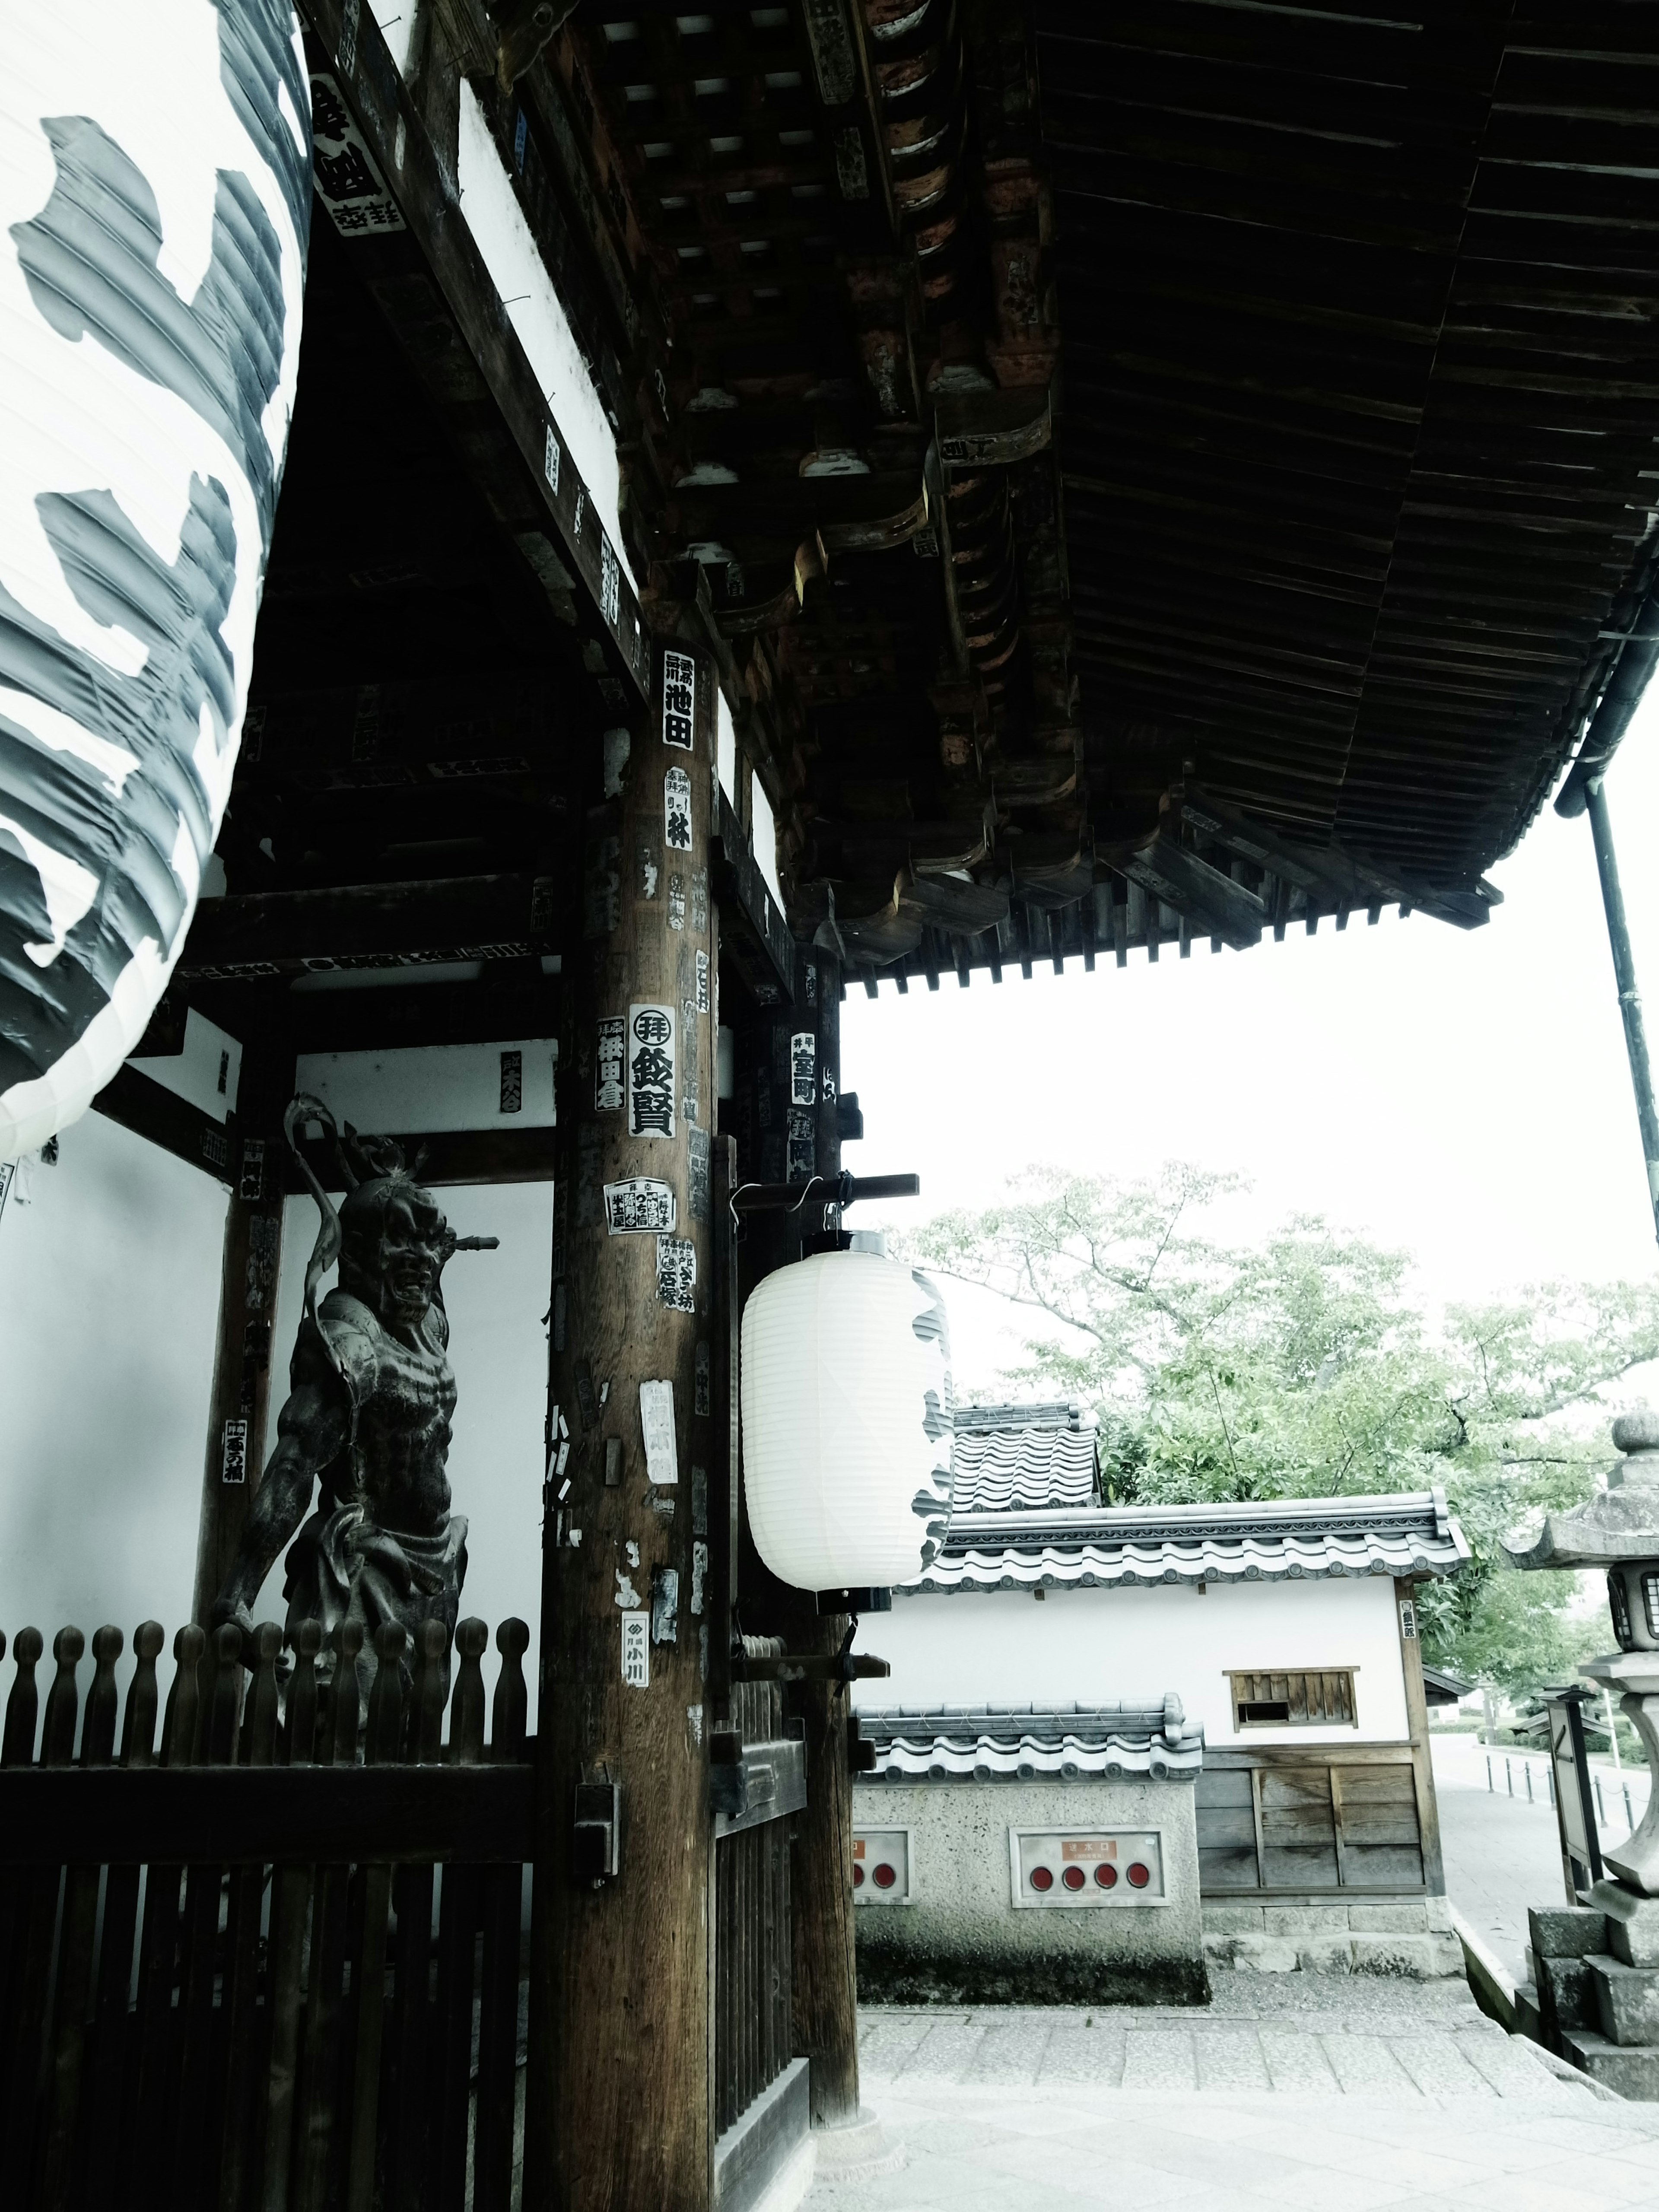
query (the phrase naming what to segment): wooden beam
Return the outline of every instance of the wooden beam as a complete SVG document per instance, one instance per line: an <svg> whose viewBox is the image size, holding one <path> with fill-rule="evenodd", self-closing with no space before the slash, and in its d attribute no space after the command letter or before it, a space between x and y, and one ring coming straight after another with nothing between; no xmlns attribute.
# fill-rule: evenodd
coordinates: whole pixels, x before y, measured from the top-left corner
<svg viewBox="0 0 1659 2212"><path fill-rule="evenodd" d="M337 966L411 966L441 961L514 958L550 947L558 909L553 881L544 877L493 873L486 876L237 895L205 900L199 904L177 970L182 977L232 980Z"/></svg>
<svg viewBox="0 0 1659 2212"><path fill-rule="evenodd" d="M187 1164L223 1181L228 1181L231 1152L240 1146L234 1115L224 1124L130 1065L124 1065L93 1101L93 1109Z"/></svg>
<svg viewBox="0 0 1659 2212"><path fill-rule="evenodd" d="M365 280L422 383L455 431L461 453L497 518L516 538L546 526L564 564L576 574L640 697L647 693L652 651L635 593L597 515L591 494L571 458L569 441L546 398L458 204L456 186L368 9L356 0L305 0L305 13L424 266L419 273L400 268L397 246L368 236L353 242L364 258Z"/></svg>
<svg viewBox="0 0 1659 2212"><path fill-rule="evenodd" d="M523 1862L532 1857L532 1766L528 1765L101 1768L14 1767L0 1770L0 1867L87 1862L89 1849L137 1863L314 1864L320 1848L338 1863Z"/></svg>
<svg viewBox="0 0 1659 2212"><path fill-rule="evenodd" d="M397 1134L406 1159L412 1162L424 1152L419 1180L428 1188L524 1183L553 1180L557 1159L557 1132L550 1128L503 1129ZM338 1170L319 1147L305 1147L325 1187L338 1187ZM285 1187L297 1195L308 1188L292 1159L289 1160Z"/></svg>
<svg viewBox="0 0 1659 2212"><path fill-rule="evenodd" d="M1201 933L1217 935L1239 950L1258 942L1266 920L1266 908L1254 895L1161 831L1149 842L1112 858L1113 865L1157 897L1200 925Z"/></svg>

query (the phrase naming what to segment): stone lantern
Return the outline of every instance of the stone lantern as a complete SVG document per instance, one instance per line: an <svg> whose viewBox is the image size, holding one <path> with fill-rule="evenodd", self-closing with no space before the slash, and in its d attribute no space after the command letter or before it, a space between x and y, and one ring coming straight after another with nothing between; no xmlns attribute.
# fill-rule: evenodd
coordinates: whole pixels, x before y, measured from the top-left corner
<svg viewBox="0 0 1659 2212"><path fill-rule="evenodd" d="M1530 1916L1540 1986L1552 1990L1554 2032L1545 2037L1592 2075L1629 2096L1659 2100L1659 1788L1654 1789L1642 1824L1621 1844L1601 1852L1608 1875L1592 1885L1583 1912L1535 1911ZM1609 1607L1619 1651L1582 1665L1580 1673L1613 1693L1642 1738L1651 1775L1659 1775L1659 1413L1644 1412L1616 1419L1611 1434L1620 1457L1608 1474L1607 1487L1581 1509L1547 1516L1541 1533L1529 1547L1504 1547L1512 1565L1520 1569L1601 1569L1607 1575Z"/></svg>
<svg viewBox="0 0 1659 2212"><path fill-rule="evenodd" d="M1608 1474L1606 1489L1581 1508L1548 1515L1537 1540L1526 1549L1505 1547L1512 1565L1520 1569L1601 1568L1606 1571L1609 1607L1619 1652L1584 1663L1579 1672L1621 1698L1621 1708L1640 1733L1651 1773L1659 1773L1659 1413L1645 1411L1614 1420L1611 1435L1621 1456ZM1621 1883L1643 1898L1659 1899L1659 1795L1656 1791L1640 1827L1622 1845L1602 1854ZM1654 1905L1656 1956L1659 1956L1659 1904Z"/></svg>

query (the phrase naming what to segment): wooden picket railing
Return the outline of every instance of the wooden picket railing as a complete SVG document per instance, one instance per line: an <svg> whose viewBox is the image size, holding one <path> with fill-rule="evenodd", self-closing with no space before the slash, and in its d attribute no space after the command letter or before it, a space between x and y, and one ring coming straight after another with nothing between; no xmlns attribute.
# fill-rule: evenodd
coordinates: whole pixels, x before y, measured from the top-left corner
<svg viewBox="0 0 1659 2212"><path fill-rule="evenodd" d="M790 1822L805 1801L804 1746L789 1733L780 1684L759 1680L735 1684L715 1742L717 1777L730 1777L727 1808L715 1812L714 2125L717 2136L732 2127L789 2064L793 2055L793 1941L790 1917ZM743 1641L750 1657L781 1655L781 1642L746 1636Z"/></svg>
<svg viewBox="0 0 1659 2212"><path fill-rule="evenodd" d="M181 1628L158 1745L160 1625L143 1624L117 1742L118 1628L99 1630L83 1715L76 1676L86 1642L78 1628L58 1632L41 1719L39 1631L20 1630L0 1750L0 2205L14 2212L507 2212L517 2198L515 2119L521 1944L532 1811L520 1620L497 1628L501 1666L486 1744L485 1623L466 1620L450 1640L441 1624L377 1629L366 1711L359 1697L360 1625L336 1632L331 1680L319 1678L320 1627L297 1624L290 1672L280 1680L281 1631ZM453 1658L447 1743L444 1686Z"/></svg>

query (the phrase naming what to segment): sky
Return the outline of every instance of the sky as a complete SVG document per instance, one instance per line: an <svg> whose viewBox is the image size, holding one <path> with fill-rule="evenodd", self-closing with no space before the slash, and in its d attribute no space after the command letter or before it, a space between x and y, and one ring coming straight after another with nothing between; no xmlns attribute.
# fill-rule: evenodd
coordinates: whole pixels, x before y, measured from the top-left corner
<svg viewBox="0 0 1659 2212"><path fill-rule="evenodd" d="M1095 972L976 974L969 988L851 990L842 1009L842 1085L859 1095L866 1134L845 1157L855 1175L920 1170L921 1200L871 1210L861 1225L904 1227L942 1209L988 1204L1010 1176L1033 1164L1140 1177L1173 1159L1243 1175L1253 1188L1215 1222L1245 1237L1297 1212L1315 1213L1415 1255L1420 1290L1432 1304L1482 1297L1545 1279L1648 1279L1659 1262L1589 828L1546 809L1514 854L1489 873L1504 898L1484 927L1462 932L1420 915L1291 933L1244 951L1131 952L1126 969L1103 957ZM1643 705L1606 781L1638 969L1659 1024L1659 877L1650 855L1659 825L1659 688ZM958 1388L987 1394L1018 1352L1023 1328L999 1300L949 1285Z"/></svg>
<svg viewBox="0 0 1659 2212"><path fill-rule="evenodd" d="M987 1203L1010 1174L1036 1162L1141 1176L1176 1158L1253 1179L1227 1226L1246 1235L1296 1212L1315 1212L1415 1253L1431 1299L1475 1297L1548 1278L1647 1277L1656 1264L1654 1236L1588 824L1546 811L1515 855L1492 872L1505 899L1485 928L1464 933L1418 915L1214 956L1208 951L1021 980L850 994L843 1008L842 1085L859 1094L868 1135L846 1156L854 1172L921 1171L922 1200L866 1216L897 1227L943 1207ZM9 1203L0 1230L0 1626L117 1624L158 1618L171 1633L189 1607L214 1342L224 1197L216 1183L93 1115L63 1134L59 1165L33 1170L28 1204ZM444 1194L458 1231L501 1236L498 1253L457 1256L446 1277L459 1398L450 1467L457 1507L471 1519L465 1607L495 1626L509 1611L535 1622L550 1195L544 1186ZM1659 827L1659 697L1644 706L1607 780L1639 974L1659 993L1659 876L1645 858ZM951 1288L958 1382L991 1392L1019 1340L992 1298ZM285 1376L315 1212L300 1199L289 1205L275 1341ZM281 1619L280 1570L256 1611Z"/></svg>

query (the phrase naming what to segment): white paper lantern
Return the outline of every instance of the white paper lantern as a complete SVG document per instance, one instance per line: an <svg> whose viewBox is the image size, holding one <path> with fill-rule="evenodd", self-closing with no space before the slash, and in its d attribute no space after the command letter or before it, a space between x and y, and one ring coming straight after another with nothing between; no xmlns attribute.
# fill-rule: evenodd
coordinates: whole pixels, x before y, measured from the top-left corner
<svg viewBox="0 0 1659 2212"><path fill-rule="evenodd" d="M294 400L311 196L310 94L299 30L290 0L0 0L0 1162L39 1146L83 1111L138 1041L182 947L229 793L248 690L256 619Z"/></svg>
<svg viewBox="0 0 1659 2212"><path fill-rule="evenodd" d="M750 1528L763 1560L782 1582L806 1589L888 1586L914 1578L932 1559L942 1538L950 1505L953 1403L946 1312L937 1288L922 1273L876 1254L852 1251L818 1255L768 1275L747 1301L742 1322L741 1400L744 1488Z"/></svg>

